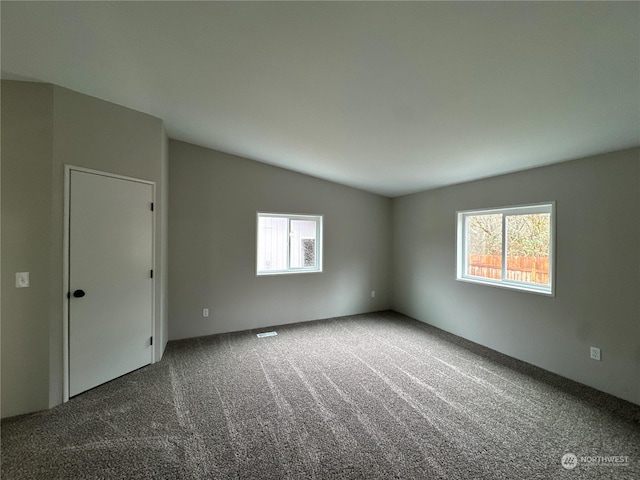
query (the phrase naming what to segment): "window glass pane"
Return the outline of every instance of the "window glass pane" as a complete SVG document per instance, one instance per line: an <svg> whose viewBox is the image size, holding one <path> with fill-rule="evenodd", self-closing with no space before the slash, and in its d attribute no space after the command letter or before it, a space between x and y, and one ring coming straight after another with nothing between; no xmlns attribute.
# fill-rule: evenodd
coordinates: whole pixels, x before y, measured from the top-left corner
<svg viewBox="0 0 640 480"><path fill-rule="evenodd" d="M288 223L288 219L280 217L270 217L260 216L258 226L257 271L278 271L287 269Z"/></svg>
<svg viewBox="0 0 640 480"><path fill-rule="evenodd" d="M467 229L467 275L487 278L498 279L502 279L502 214L485 214L481 215L466 215Z"/></svg>
<svg viewBox="0 0 640 480"><path fill-rule="evenodd" d="M539 214L513 215L506 215L506 234L507 264L506 278L510 280L541 285L550 285L549 272L550 230L550 213L541 213Z"/></svg>
<svg viewBox="0 0 640 480"><path fill-rule="evenodd" d="M317 222L312 220L291 220L290 253L290 268L311 268L316 267L317 260L316 249L316 242Z"/></svg>

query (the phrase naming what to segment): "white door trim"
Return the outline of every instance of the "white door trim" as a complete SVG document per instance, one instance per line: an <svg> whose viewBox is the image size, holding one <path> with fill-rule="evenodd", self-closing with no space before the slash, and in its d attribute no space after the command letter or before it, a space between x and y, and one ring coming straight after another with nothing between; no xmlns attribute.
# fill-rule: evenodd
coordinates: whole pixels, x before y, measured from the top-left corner
<svg viewBox="0 0 640 480"><path fill-rule="evenodd" d="M70 383L69 364L69 305L67 295L70 291L69 252L70 220L69 216L70 206L70 186L71 172L74 171L136 182L151 185L153 201L156 205L156 183L151 181L70 165L64 164L64 187L63 264L63 380L63 403L69 400ZM156 363L156 342L161 340L156 337L156 317L155 284L157 275L153 275L152 283L152 335L155 341L152 350L152 363ZM158 271L156 260L156 219L154 214L152 230L152 255L154 272Z"/></svg>

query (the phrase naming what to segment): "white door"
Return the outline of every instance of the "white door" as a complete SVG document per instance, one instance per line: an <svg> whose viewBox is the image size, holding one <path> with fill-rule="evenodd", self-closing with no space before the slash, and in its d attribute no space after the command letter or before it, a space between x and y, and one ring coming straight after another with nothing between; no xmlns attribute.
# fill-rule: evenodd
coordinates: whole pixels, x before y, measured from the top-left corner
<svg viewBox="0 0 640 480"><path fill-rule="evenodd" d="M69 396L75 395L146 365L152 362L153 298L152 270L153 266L153 185L97 174L71 170L69 184L69 344Z"/></svg>

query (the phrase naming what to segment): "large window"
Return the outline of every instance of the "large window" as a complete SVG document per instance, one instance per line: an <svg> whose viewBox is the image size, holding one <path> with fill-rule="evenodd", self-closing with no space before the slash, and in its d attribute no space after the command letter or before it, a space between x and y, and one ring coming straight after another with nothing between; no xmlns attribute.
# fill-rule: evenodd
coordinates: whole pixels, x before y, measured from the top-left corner
<svg viewBox="0 0 640 480"><path fill-rule="evenodd" d="M257 275L263 275L310 272L317 272L322 271L322 216L278 214L274 213L257 213Z"/></svg>
<svg viewBox="0 0 640 480"><path fill-rule="evenodd" d="M551 295L554 295L554 247L555 203L548 203L505 208L457 212L457 280L481 283Z"/></svg>

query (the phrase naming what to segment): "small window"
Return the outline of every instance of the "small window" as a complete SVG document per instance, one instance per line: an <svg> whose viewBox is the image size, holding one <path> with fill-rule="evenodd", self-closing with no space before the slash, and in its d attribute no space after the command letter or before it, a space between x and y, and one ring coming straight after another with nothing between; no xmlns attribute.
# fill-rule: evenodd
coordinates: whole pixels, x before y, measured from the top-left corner
<svg viewBox="0 0 640 480"><path fill-rule="evenodd" d="M457 212L457 279L460 280L540 293L550 295L554 295L554 248L555 202L541 204L504 208Z"/></svg>
<svg viewBox="0 0 640 480"><path fill-rule="evenodd" d="M318 272L322 271L322 216L313 215L295 215L271 213L257 213L257 275L285 274L290 273Z"/></svg>

